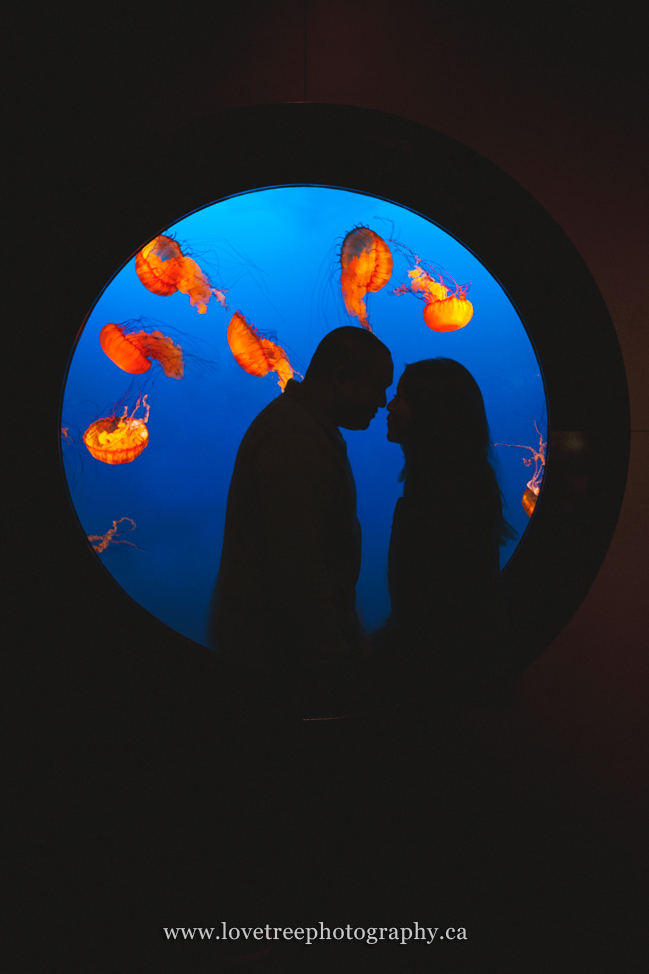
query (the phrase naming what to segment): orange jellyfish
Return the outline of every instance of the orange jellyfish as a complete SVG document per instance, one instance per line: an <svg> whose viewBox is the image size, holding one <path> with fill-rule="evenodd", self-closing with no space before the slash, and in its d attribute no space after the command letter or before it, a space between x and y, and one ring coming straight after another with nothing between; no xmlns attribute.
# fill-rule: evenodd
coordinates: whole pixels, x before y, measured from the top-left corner
<svg viewBox="0 0 649 974"><path fill-rule="evenodd" d="M466 298L468 284L462 287L458 286L454 293L446 297L427 302L423 312L424 321L430 329L441 333L458 330L468 324L473 315L473 305Z"/></svg>
<svg viewBox="0 0 649 974"><path fill-rule="evenodd" d="M294 377L294 371L283 349L272 341L261 334L255 326L248 321L240 311L236 311L230 321L227 331L227 340L236 362L251 375L262 377L272 370L279 376L278 384L283 390L288 380Z"/></svg>
<svg viewBox="0 0 649 974"><path fill-rule="evenodd" d="M371 332L371 327L367 319L367 308L363 299L367 293L377 292L388 282L392 274L393 263L392 254L388 246L380 236L367 227L359 226L348 232L343 241L340 257L342 270L341 277L341 289L347 312L351 315L358 317L362 326Z"/></svg>
<svg viewBox="0 0 649 974"><path fill-rule="evenodd" d="M499 443L493 445L500 445L528 450L532 453L532 457L523 457L523 463L530 468L533 464L533 476L527 484L522 497L522 506L530 519L534 511L539 494L543 478L546 461L545 451L547 444L539 430L535 420L534 425L539 438L539 449L524 445Z"/></svg>
<svg viewBox="0 0 649 974"><path fill-rule="evenodd" d="M522 505L525 512L530 519L535 509L538 493L534 489L528 487L523 494L522 499Z"/></svg>
<svg viewBox="0 0 649 974"><path fill-rule="evenodd" d="M129 333L126 332L127 323L118 324L108 323L102 328L99 338L102 349L111 360L123 370L131 374L142 374L151 368L151 358L159 361L165 375L177 379L182 379L184 372L183 348L156 329L149 333L143 330Z"/></svg>
<svg viewBox="0 0 649 974"><path fill-rule="evenodd" d="M134 543L115 536L136 528L136 523L131 518L125 517L112 521L112 527L102 536L87 536L90 542L97 542L92 545L94 550L99 554L103 552L110 544L124 544L135 547L140 550ZM117 527L122 521L127 521L131 524L131 528L126 528L118 532Z"/></svg>
<svg viewBox="0 0 649 974"><path fill-rule="evenodd" d="M130 416L126 405L121 417L111 416L99 419L90 425L83 435L83 440L91 455L96 459L109 464L119 464L131 462L139 456L148 444L148 430L146 425L148 421L150 408L146 401L146 395L141 399L139 398ZM141 405L146 410L143 418L135 418L135 413Z"/></svg>
<svg viewBox="0 0 649 974"><path fill-rule="evenodd" d="M424 321L430 329L441 333L457 330L467 325L473 315L473 305L465 297L471 284L459 285L453 280L453 291L449 294L450 288L440 271L433 272L432 268L422 266L422 260L402 245L397 245L401 253L414 265L408 272L409 284L404 283L392 293L399 295L411 293L425 301L423 313ZM441 280L435 281L432 273L437 273ZM408 255L403 251L408 250Z"/></svg>
<svg viewBox="0 0 649 974"><path fill-rule="evenodd" d="M135 270L140 280L149 291L160 296L169 296L178 291L189 296L191 305L197 308L198 313L205 314L209 300L213 294L223 307L227 309L225 297L226 290L213 287L208 277L191 257L184 255L177 241L167 235L159 235L138 252L135 259Z"/></svg>

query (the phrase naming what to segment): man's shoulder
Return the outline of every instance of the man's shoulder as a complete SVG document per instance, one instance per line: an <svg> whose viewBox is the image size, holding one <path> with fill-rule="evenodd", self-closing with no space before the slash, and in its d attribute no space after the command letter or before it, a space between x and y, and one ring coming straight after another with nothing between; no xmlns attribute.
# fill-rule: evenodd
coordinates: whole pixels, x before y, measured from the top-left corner
<svg viewBox="0 0 649 974"><path fill-rule="evenodd" d="M275 399L259 413L252 422L242 440L237 455L237 467L249 467L260 462L267 465L280 457L284 467L289 464L320 469L323 474L329 470L338 469L341 464L341 456L326 431L303 405L293 397L282 394Z"/></svg>
<svg viewBox="0 0 649 974"><path fill-rule="evenodd" d="M243 439L255 439L271 436L293 435L300 432L319 438L324 432L315 421L308 411L295 399L285 394L281 394L273 400L254 418Z"/></svg>
<svg viewBox="0 0 649 974"><path fill-rule="evenodd" d="M262 421L293 417L309 419L311 418L300 402L291 396L281 393L270 402L257 416L252 424Z"/></svg>

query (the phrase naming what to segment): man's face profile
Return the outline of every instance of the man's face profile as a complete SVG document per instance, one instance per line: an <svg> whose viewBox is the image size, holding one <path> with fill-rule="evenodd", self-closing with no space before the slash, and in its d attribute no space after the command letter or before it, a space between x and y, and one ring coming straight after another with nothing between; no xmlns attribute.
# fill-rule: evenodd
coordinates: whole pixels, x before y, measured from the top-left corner
<svg viewBox="0 0 649 974"><path fill-rule="evenodd" d="M387 401L386 394L393 381L393 365L391 357L387 355L378 355L358 374L352 375L342 365L335 370L334 378L339 394L339 420L337 425L350 430L366 430L379 409L386 406Z"/></svg>

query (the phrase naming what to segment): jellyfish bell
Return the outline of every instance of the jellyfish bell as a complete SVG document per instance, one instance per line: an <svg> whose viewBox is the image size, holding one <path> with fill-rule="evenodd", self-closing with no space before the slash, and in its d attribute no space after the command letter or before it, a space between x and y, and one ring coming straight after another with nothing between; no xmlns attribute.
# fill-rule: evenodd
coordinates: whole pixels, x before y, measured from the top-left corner
<svg viewBox="0 0 649 974"><path fill-rule="evenodd" d="M142 248L135 257L135 270L141 282L150 292L160 296L169 296L176 292L183 273L183 255L179 245L174 239L165 235L159 235Z"/></svg>
<svg viewBox="0 0 649 974"><path fill-rule="evenodd" d="M99 339L102 350L121 369L131 374L143 374L151 368L151 361L146 355L136 336L125 334L124 327L114 323L107 323L101 330Z"/></svg>
<svg viewBox="0 0 649 974"><path fill-rule="evenodd" d="M433 300L427 303L423 310L424 321L431 330L442 333L458 330L466 326L473 316L473 304L461 296L452 296Z"/></svg>
<svg viewBox="0 0 649 974"><path fill-rule="evenodd" d="M138 375L147 372L151 367L152 359L159 361L165 376L182 380L184 373L183 348L157 329L150 332L144 330L128 332L128 328L132 323L126 322L121 324L109 323L102 328L99 338L100 345L107 356L120 368L130 374Z"/></svg>
<svg viewBox="0 0 649 974"><path fill-rule="evenodd" d="M278 383L283 391L288 380L294 377L294 371L283 348L263 335L240 311L236 311L230 321L227 331L227 340L236 362L250 375L262 377L273 371L278 375Z"/></svg>
<svg viewBox="0 0 649 974"><path fill-rule="evenodd" d="M167 298L177 291L188 295L191 305L201 314L205 314L211 297L215 297L223 307L227 309L225 296L226 290L214 287L208 277L193 258L185 254L176 240L164 234L156 237L138 252L135 259L135 271L142 284L152 293Z"/></svg>
<svg viewBox="0 0 649 974"><path fill-rule="evenodd" d="M359 318L360 323L367 330L372 331L367 316L367 309L364 298L367 293L374 293L381 289L389 280L392 274L393 264L392 254L386 242L376 233L366 226L359 226L347 233L343 241L340 254L341 272L341 290L347 312L351 315Z"/></svg>
<svg viewBox="0 0 649 974"><path fill-rule="evenodd" d="M525 491L522 497L522 505L528 517L531 517L534 512L538 497L539 491L529 487Z"/></svg>
<svg viewBox="0 0 649 974"><path fill-rule="evenodd" d="M349 266L353 260L359 260L364 257L368 258L366 265L367 291L376 292L389 280L392 273L393 261L390 249L385 241L375 232L365 226L359 226L347 233L342 243L340 259L343 270Z"/></svg>
<svg viewBox="0 0 649 974"><path fill-rule="evenodd" d="M540 489L543 478L545 463L545 455L544 451L546 446L541 436L540 448L540 452L533 451L533 458L523 458L527 466L534 464L534 472L532 477L528 483L522 498L522 505L529 518L534 512L537 500L540 493Z"/></svg>
<svg viewBox="0 0 649 974"><path fill-rule="evenodd" d="M132 462L141 454L148 444L149 436L147 426L150 408L146 396L138 399L132 413L128 415L128 407L125 406L122 416L118 417L114 415L101 418L92 423L83 434L83 440L88 450L95 459L108 464L120 464ZM135 414L141 405L145 410L143 418L136 418Z"/></svg>

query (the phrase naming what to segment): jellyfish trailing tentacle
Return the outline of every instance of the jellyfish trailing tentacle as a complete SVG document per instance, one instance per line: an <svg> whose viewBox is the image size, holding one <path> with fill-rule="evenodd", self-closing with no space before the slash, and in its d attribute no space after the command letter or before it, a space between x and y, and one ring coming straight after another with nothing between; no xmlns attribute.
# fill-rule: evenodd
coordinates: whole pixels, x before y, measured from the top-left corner
<svg viewBox="0 0 649 974"><path fill-rule="evenodd" d="M111 544L124 544L135 547L138 551L143 551L134 543L116 536L136 528L136 524L133 519L126 517L122 517L112 522L112 527L102 536L92 535L87 537L96 553L101 554ZM124 521L128 521L131 527L118 532L118 525Z"/></svg>
<svg viewBox="0 0 649 974"><path fill-rule="evenodd" d="M144 352L147 356L156 360L160 363L165 376L176 379L182 379L184 374L183 348L169 337L164 335L159 330L154 330L151 334L141 330L136 336L140 343Z"/></svg>
<svg viewBox="0 0 649 974"><path fill-rule="evenodd" d="M284 350L277 344L261 334L258 330L240 311L236 311L230 321L227 331L227 341L234 357L242 369L251 375L262 377L272 370L278 375L278 383L283 390L295 373Z"/></svg>
<svg viewBox="0 0 649 974"><path fill-rule="evenodd" d="M372 329L367 318L367 309L364 299L367 293L374 293L381 289L389 280L392 274L393 262L392 254L386 242L376 233L366 226L359 226L347 233L342 244L340 257L341 267L341 290L347 312L351 315L358 317L361 325L371 333Z"/></svg>
<svg viewBox="0 0 649 974"><path fill-rule="evenodd" d="M206 313L208 304L212 296L227 310L225 295L228 290L214 287L207 276L194 259L183 253L177 241L166 235L159 235L139 251L135 259L135 270L142 284L151 292L160 296L169 296L179 291L188 295L191 304L201 314Z"/></svg>
<svg viewBox="0 0 649 974"><path fill-rule="evenodd" d="M60 440L61 460L64 467L66 479L72 488L76 486L84 471L84 460L86 449L82 439L82 430L68 417L62 416Z"/></svg>
<svg viewBox="0 0 649 974"><path fill-rule="evenodd" d="M447 275L447 280L440 271L435 271L408 248L396 241L389 240L408 261L411 267L408 273L409 283L403 283L392 292L399 296L409 293L425 301L423 315L425 323L431 330L441 333L458 330L466 326L473 317L473 305L466 297L470 284L459 285ZM435 280L434 273L439 277L439 281Z"/></svg>
<svg viewBox="0 0 649 974"><path fill-rule="evenodd" d="M111 416L98 419L90 425L83 435L83 440L88 450L94 458L108 464L119 464L131 462L139 456L148 444L148 430L146 425L148 421L150 408L146 395L141 399L139 398L130 416L126 405L121 417ZM145 410L145 415L141 418L135 418L135 413L141 405Z"/></svg>
<svg viewBox="0 0 649 974"><path fill-rule="evenodd" d="M528 450L532 453L532 457L524 457L523 462L528 467L533 467L533 474L527 485L522 497L522 506L530 519L534 512L537 500L540 493L546 462L546 452L547 444L538 428L536 421L534 421L535 430L539 436L539 444L538 449L527 445L499 443L493 445Z"/></svg>
<svg viewBox="0 0 649 974"><path fill-rule="evenodd" d="M119 368L131 374L143 374L151 368L151 359L158 360L166 377L182 380L184 373L183 348L169 337L162 334L159 330L132 332L126 332L127 323L118 324L108 323L102 329L99 336L100 344L104 352Z"/></svg>

